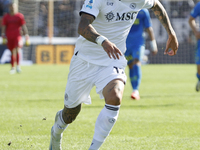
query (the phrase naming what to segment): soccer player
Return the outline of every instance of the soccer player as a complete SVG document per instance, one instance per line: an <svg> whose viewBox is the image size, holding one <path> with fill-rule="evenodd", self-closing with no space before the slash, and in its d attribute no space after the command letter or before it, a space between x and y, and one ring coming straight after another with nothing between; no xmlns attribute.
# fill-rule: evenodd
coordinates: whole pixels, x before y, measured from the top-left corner
<svg viewBox="0 0 200 150"><path fill-rule="evenodd" d="M165 28L169 36L164 54L172 56L176 54L178 49L178 42L176 36L166 12L164 8L158 0L121 1L90 0L86 0L80 12L81 17L78 28L78 32L80 35L76 43L74 53L70 65L70 70L68 75L68 79L65 91L64 108L56 113L55 122L51 130L51 137L49 149L52 150L61 150L61 141L64 130L74 121L81 110L82 103L91 104L90 90L96 85L96 91L105 101L105 105L98 116L96 121L94 134L92 142L88 150L98 150L108 136L117 120L119 112L126 80L126 76L124 70L127 65L127 61L124 55L126 48L126 39L130 29L136 18L138 11L144 8L151 8Z"/></svg>
<svg viewBox="0 0 200 150"><path fill-rule="evenodd" d="M200 32L197 27L195 18L199 17L199 21L200 19L200 2L198 2L193 9L190 14L189 20L189 24L193 32L197 39L197 47L195 53L195 62L197 66L197 71L196 75L198 79L198 81L196 85L196 91L199 91L200 89Z"/></svg>
<svg viewBox="0 0 200 150"><path fill-rule="evenodd" d="M131 98L135 100L139 100L140 99L139 90L139 86L141 82L141 78L142 74L141 69L141 62L144 56L145 46L145 42L144 31L145 29L149 36L151 41L150 42L151 49L154 55L158 53L156 41L154 37L153 29L151 24L151 20L149 12L147 9L143 9L141 10L140 10L134 23L131 28L126 41L126 49L127 47L125 54L127 61L128 59L129 75L130 79L133 90L132 95L131 93Z"/></svg>
<svg viewBox="0 0 200 150"><path fill-rule="evenodd" d="M25 35L26 43L27 47L30 43L29 42L29 38L28 31L26 26L24 17L22 13L17 12L17 5L14 3L10 3L9 6L9 13L8 13L3 16L2 23L2 32L3 44L7 44L8 49L11 51L11 66L10 74L14 74L16 71L19 73L21 72L20 63L20 55L19 51L20 49L23 45L23 43L21 35L21 31L23 30ZM17 63L17 67L15 69L15 63Z"/></svg>

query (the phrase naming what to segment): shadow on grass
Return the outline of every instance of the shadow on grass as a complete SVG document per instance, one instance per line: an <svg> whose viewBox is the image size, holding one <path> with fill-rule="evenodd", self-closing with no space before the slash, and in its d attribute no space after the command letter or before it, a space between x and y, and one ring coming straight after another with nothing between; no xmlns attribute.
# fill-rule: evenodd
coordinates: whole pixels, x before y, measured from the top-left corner
<svg viewBox="0 0 200 150"><path fill-rule="evenodd" d="M152 105L124 105L122 104L121 108L134 108L132 107L137 108L152 108L165 107L179 106L182 104L166 104Z"/></svg>
<svg viewBox="0 0 200 150"><path fill-rule="evenodd" d="M124 109L131 108L154 108L158 107L156 108L161 107L170 107L179 106L182 104L166 104L152 105L129 105L125 104L124 106L122 103L121 107L122 109L126 108ZM104 104L100 105L94 105L90 104L92 105L84 105L84 108L92 108L90 109L99 108L103 108L104 106Z"/></svg>
<svg viewBox="0 0 200 150"><path fill-rule="evenodd" d="M192 97L200 96L195 93L197 92L194 93L183 93L185 94L181 93L167 94L161 94L163 95L159 94L153 94L149 95L151 94L147 95L149 94L141 95L140 94L141 99L145 98L143 99L150 98L159 98L164 97L164 98L169 97L173 98L171 97L187 97L185 96ZM124 94L123 99L131 99L130 95L125 95Z"/></svg>

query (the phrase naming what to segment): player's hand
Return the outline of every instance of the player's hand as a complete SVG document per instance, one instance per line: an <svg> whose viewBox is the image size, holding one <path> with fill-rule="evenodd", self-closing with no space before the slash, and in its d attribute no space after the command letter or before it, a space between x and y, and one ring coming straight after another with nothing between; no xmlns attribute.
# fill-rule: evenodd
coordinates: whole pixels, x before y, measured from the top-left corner
<svg viewBox="0 0 200 150"><path fill-rule="evenodd" d="M29 35L25 35L25 46L30 46L30 42Z"/></svg>
<svg viewBox="0 0 200 150"><path fill-rule="evenodd" d="M3 45L7 44L7 38L4 36L2 36L2 43Z"/></svg>
<svg viewBox="0 0 200 150"><path fill-rule="evenodd" d="M156 40L154 39L150 41L150 48L152 52L153 55L156 55L158 51L157 46Z"/></svg>
<svg viewBox="0 0 200 150"><path fill-rule="evenodd" d="M167 40L166 48L164 52L165 56L167 54L170 56L176 55L178 48L178 41L176 36L175 33L170 35L169 34L168 42ZM169 52L170 47L171 49Z"/></svg>
<svg viewBox="0 0 200 150"><path fill-rule="evenodd" d="M120 50L116 47L116 45L108 40L105 40L102 44L102 46L106 52L108 54L109 58L119 59L120 57L121 55L122 57L122 54Z"/></svg>
<svg viewBox="0 0 200 150"><path fill-rule="evenodd" d="M194 33L196 38L197 38L198 41L200 38L200 31L198 31Z"/></svg>
<svg viewBox="0 0 200 150"><path fill-rule="evenodd" d="M30 40L29 39L25 41L25 46L30 46Z"/></svg>
<svg viewBox="0 0 200 150"><path fill-rule="evenodd" d="M158 51L157 49L151 52L153 53L151 54L155 55L159 52Z"/></svg>

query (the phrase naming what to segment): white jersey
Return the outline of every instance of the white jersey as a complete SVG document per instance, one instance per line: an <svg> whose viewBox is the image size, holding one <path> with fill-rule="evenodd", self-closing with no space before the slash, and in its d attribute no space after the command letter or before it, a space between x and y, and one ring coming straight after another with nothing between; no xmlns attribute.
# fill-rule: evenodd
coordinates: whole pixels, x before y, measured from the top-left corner
<svg viewBox="0 0 200 150"><path fill-rule="evenodd" d="M92 25L99 34L104 36L118 47L124 55L126 48L126 44L125 42L130 29L135 20L138 13L141 9L146 8L150 8L154 5L154 0L85 0L80 13L84 12L85 13L93 15L95 19L92 24ZM104 51L103 47L96 44L85 39L84 37L80 36L77 40L75 48L75 52L79 51L77 56L84 60L88 61L90 63L103 66L113 65L119 67L124 67L127 65L127 61L125 57L121 56L119 60L117 59L110 59L106 52Z"/></svg>

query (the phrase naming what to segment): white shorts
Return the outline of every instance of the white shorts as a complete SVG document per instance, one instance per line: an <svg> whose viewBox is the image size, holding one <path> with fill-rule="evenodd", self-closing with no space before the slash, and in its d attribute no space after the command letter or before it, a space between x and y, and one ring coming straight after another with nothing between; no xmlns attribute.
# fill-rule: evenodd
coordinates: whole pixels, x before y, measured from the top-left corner
<svg viewBox="0 0 200 150"><path fill-rule="evenodd" d="M127 78L125 74L124 68L118 68L114 66L100 66L88 63L88 62L83 60L76 56L73 56L71 60L70 69L68 76L68 79L65 91L65 96L64 103L67 108L73 108L77 106L82 103L89 104L91 104L91 101L90 92L93 87L96 86L96 91L100 96L101 99L105 98L104 97L102 93L104 87L111 81L115 79L122 79L125 83L127 79Z"/></svg>

